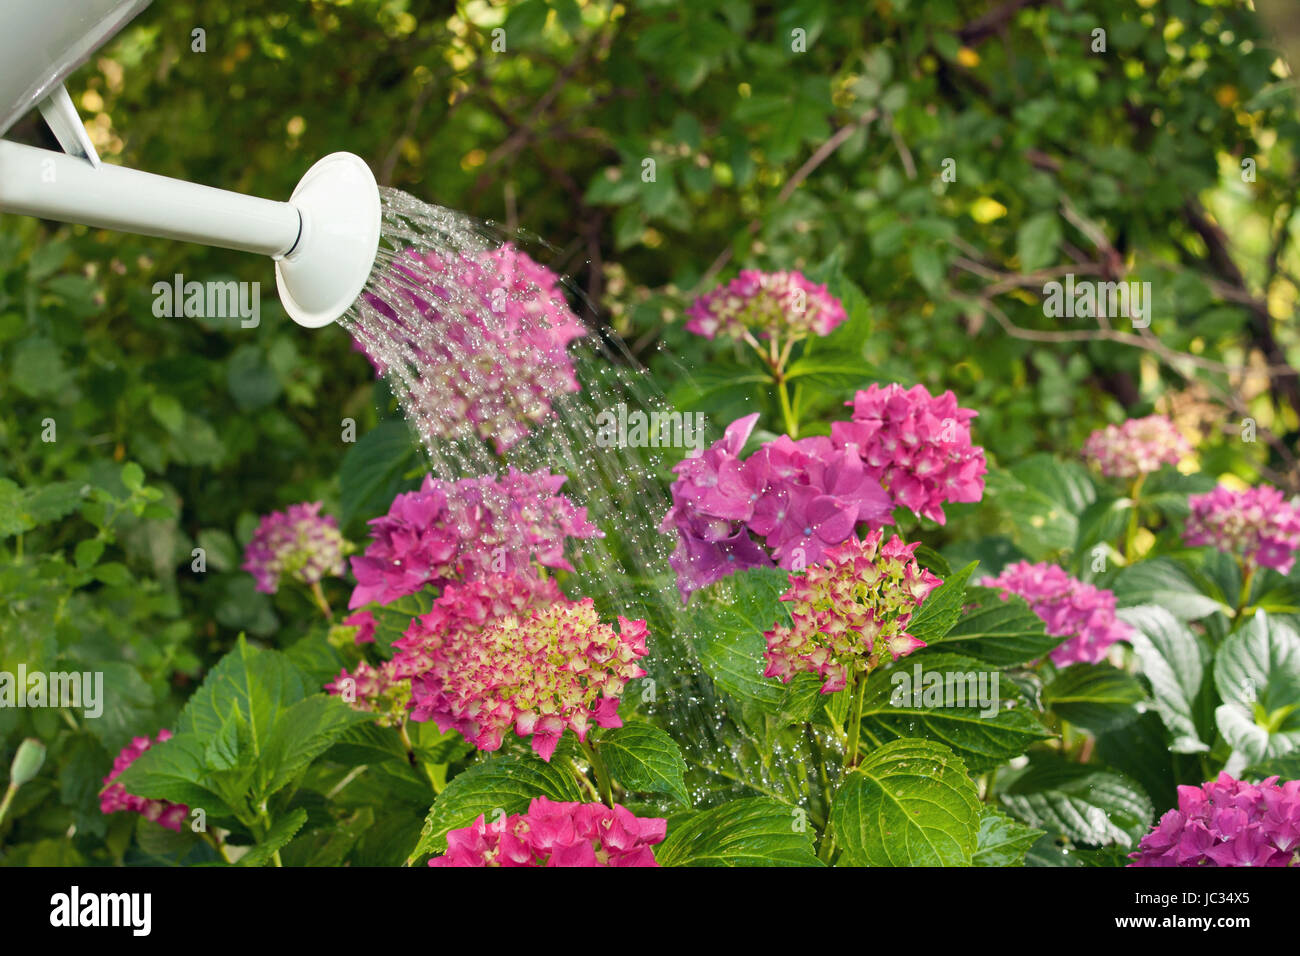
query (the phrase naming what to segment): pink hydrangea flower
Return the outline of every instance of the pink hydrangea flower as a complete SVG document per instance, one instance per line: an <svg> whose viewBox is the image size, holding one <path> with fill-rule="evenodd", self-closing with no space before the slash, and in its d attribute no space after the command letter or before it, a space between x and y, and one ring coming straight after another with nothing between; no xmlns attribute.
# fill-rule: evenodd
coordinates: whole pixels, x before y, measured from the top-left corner
<svg viewBox="0 0 1300 956"><path fill-rule="evenodd" d="M173 737L169 730L161 729L155 741L146 736L135 737L115 758L112 771L102 780L105 787L100 794L101 813L109 814L121 811L135 812L169 829L180 832L182 823L188 816L189 809L186 805L171 803L161 800L149 800L128 793L122 784L114 782L119 775L155 743L161 744Z"/></svg>
<svg viewBox="0 0 1300 956"><path fill-rule="evenodd" d="M390 661L376 667L362 660L351 673L345 668L341 670L339 676L324 687L326 692L340 697L355 710L375 714L380 724L386 726L395 726L403 720L409 705L410 693L409 679L404 679L397 667Z"/></svg>
<svg viewBox="0 0 1300 956"><path fill-rule="evenodd" d="M346 570L344 559L346 543L333 516L320 516L321 502L293 504L285 512L274 512L262 518L246 550L243 568L255 576L258 591L274 594L285 576L306 584L312 584L327 576L341 576Z"/></svg>
<svg viewBox="0 0 1300 956"><path fill-rule="evenodd" d="M1178 786L1178 807L1165 813L1151 832L1144 836L1137 851L1130 855L1133 867L1250 866L1282 867L1300 866L1300 781L1290 781L1280 785L1275 775L1254 786L1222 772L1217 779L1199 787Z"/></svg>
<svg viewBox="0 0 1300 956"><path fill-rule="evenodd" d="M349 331L380 374L387 372L394 340L408 344L414 357L414 368L392 370L420 431L427 438L459 438L466 425L482 440L491 440L499 453L507 451L548 415L557 396L580 389L566 345L588 333L561 292L558 275L509 243L494 250L445 258L412 250L390 270L384 290L366 293L362 301L363 319ZM418 319L409 318L413 306Z"/></svg>
<svg viewBox="0 0 1300 956"><path fill-rule="evenodd" d="M1300 546L1300 509L1287 501L1279 490L1265 485L1236 492L1220 484L1212 492L1188 497L1190 512L1183 538L1189 546L1209 545L1241 559L1249 571L1260 566L1271 568L1288 575L1294 564L1295 552Z"/></svg>
<svg viewBox="0 0 1300 956"><path fill-rule="evenodd" d="M1092 433L1083 446L1083 457L1097 467L1104 475L1129 480L1158 471L1165 465L1174 465L1192 452L1192 446L1170 419L1160 415L1154 415L1141 418L1127 420L1120 425L1109 425Z"/></svg>
<svg viewBox="0 0 1300 956"><path fill-rule="evenodd" d="M766 632L768 666L763 676L777 678L787 684L797 672L813 672L823 679L823 695L844 689L855 672L869 673L888 656L895 661L926 645L905 631L915 611L942 581L915 561L913 554L919 543L905 544L896 535L882 545L883 533L876 530L863 540L851 539L827 552L825 563L810 567L804 576L790 576L790 588L780 599L791 602L792 626L779 625Z"/></svg>
<svg viewBox="0 0 1300 956"><path fill-rule="evenodd" d="M558 493L566 477L543 472L521 473L511 467L504 477L465 478L451 483L427 476L420 490L397 495L386 515L371 521L371 541L363 554L350 559L358 583L349 600L350 610L372 603L385 604L423 589L426 585L496 574L526 573L534 561L551 568L572 569L564 555L565 539L600 537L602 533L586 520L586 511ZM365 619L355 621L365 631Z"/></svg>
<svg viewBox="0 0 1300 956"><path fill-rule="evenodd" d="M906 390L899 384L873 385L858 392L852 402L853 412L850 421L832 423L831 437L835 447L853 451L861 457L868 475L879 482L889 494L895 506L901 506L943 525L947 519L942 507L945 502L975 502L981 500L987 468L982 448L971 444L970 422L978 413L959 406L951 390L934 397L920 384Z"/></svg>
<svg viewBox="0 0 1300 956"><path fill-rule="evenodd" d="M846 320L846 314L839 300L828 292L825 286L813 283L796 270L765 273L754 270L743 270L731 282L699 297L688 309L687 330L713 340L718 334L740 338L750 330L761 338L788 336L798 338L812 335L825 336Z"/></svg>
<svg viewBox="0 0 1300 956"><path fill-rule="evenodd" d="M748 567L774 565L797 570L822 560L828 549L850 538L860 523L884 524L891 512L890 500L853 451L836 449L825 436L796 440L783 436L763 446L745 461L738 456L758 417L756 413L732 422L721 438L700 455L682 460L673 469L678 476L671 489L673 504L660 529L677 531L678 545L670 559L684 601L694 590Z"/></svg>
<svg viewBox="0 0 1300 956"><path fill-rule="evenodd" d="M1131 638L1132 630L1115 616L1116 601L1113 592L1095 587L1072 577L1059 567L1051 564L1020 562L1007 566L998 577L985 577L979 584L1015 594L1024 599L1043 622L1049 635L1069 637L1051 652L1051 659L1059 668L1078 662L1097 663L1104 659L1112 643Z"/></svg>
<svg viewBox="0 0 1300 956"><path fill-rule="evenodd" d="M601 622L591 599L568 601L551 582L497 589L486 583L447 586L433 611L414 620L398 646L403 655L395 666L415 673L412 680L412 720L434 720L441 730L455 729L482 751L499 750L508 729L529 740L534 751L548 762L566 728L583 741L592 726L619 727L618 701L627 682L646 673L635 662L647 654L645 622L618 617L619 631Z"/></svg>
<svg viewBox="0 0 1300 956"><path fill-rule="evenodd" d="M596 866L657 866L652 848L666 837L666 818L639 818L618 804L611 808L595 803L564 803L541 797L532 799L527 814L515 814L489 824L482 814L470 826L447 833L447 854L429 860L429 867L537 866L573 867Z"/></svg>

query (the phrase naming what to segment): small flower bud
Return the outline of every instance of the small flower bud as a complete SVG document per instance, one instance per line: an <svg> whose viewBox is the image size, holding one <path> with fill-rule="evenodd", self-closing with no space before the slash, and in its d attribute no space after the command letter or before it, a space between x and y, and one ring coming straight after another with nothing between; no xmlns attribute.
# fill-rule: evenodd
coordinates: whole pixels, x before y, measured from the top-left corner
<svg viewBox="0 0 1300 956"><path fill-rule="evenodd" d="M11 765L10 782L15 785L20 786L27 783L36 776L44 762L46 754L46 748L40 740L33 738L26 738L19 746Z"/></svg>

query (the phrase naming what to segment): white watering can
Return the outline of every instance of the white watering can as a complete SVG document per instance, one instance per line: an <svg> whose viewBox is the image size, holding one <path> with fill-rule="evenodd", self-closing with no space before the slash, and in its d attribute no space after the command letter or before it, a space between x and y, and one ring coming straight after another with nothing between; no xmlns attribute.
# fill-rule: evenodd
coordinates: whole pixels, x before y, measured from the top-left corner
<svg viewBox="0 0 1300 956"><path fill-rule="evenodd" d="M101 163L62 81L151 1L147 0L0 0L0 137L28 110L38 106L65 152L33 148L0 139L0 211L268 255L274 259L279 297L289 316L300 325L315 328L329 324L345 312L362 291L376 257L380 226L380 195L373 175L363 160L348 152L333 153L316 162L299 182L288 202L272 201Z"/></svg>

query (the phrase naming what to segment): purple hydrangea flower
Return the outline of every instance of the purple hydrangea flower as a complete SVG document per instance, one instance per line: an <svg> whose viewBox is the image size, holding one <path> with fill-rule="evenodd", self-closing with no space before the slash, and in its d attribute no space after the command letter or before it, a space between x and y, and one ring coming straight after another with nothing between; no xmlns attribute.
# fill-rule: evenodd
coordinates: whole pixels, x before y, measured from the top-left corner
<svg viewBox="0 0 1300 956"><path fill-rule="evenodd" d="M462 479L451 483L427 476L420 490L397 495L386 515L371 521L371 541L363 554L352 558L352 568L358 582L349 602L350 610L372 603L385 604L433 584L497 574L525 573L534 561L551 568L572 569L564 554L565 539L601 537L599 530L587 521L586 511L558 493L567 478L545 472L523 473L511 467L505 476ZM365 630L365 618L348 619Z"/></svg>
<svg viewBox="0 0 1300 956"><path fill-rule="evenodd" d="M319 581L326 576L342 576L346 570L344 555L346 543L333 516L320 516L321 502L293 504L285 512L274 512L262 518L246 550L243 568L255 576L258 591L274 594L285 576L309 585Z"/></svg>
<svg viewBox="0 0 1300 956"><path fill-rule="evenodd" d="M1175 465L1192 451L1191 445L1168 417L1153 415L1142 418L1130 419L1119 425L1109 425L1092 433L1083 446L1083 455L1106 476L1131 479L1158 471L1165 465Z"/></svg>
<svg viewBox="0 0 1300 956"><path fill-rule="evenodd" d="M1108 650L1116 641L1129 639L1132 633L1130 628L1115 617L1116 600L1113 592L1097 588L1073 578L1056 565L1020 562L1005 568L998 577L984 577L980 585L1016 594L1025 600L1044 623L1049 635L1070 638L1051 652L1051 658L1057 666L1064 667L1077 662L1097 663L1104 659Z"/></svg>
<svg viewBox="0 0 1300 956"><path fill-rule="evenodd" d="M722 438L699 455L682 460L673 469L678 478L672 486L673 505L663 521L662 530L676 530L679 544L670 559L684 600L695 590L732 573L752 567L777 565L796 570L821 562L828 549L852 537L859 523L886 524L891 511L890 498L867 473L857 453L849 449L837 449L825 436L796 440L783 436L763 446L746 461L738 456L758 417L756 413L731 422Z"/></svg>
<svg viewBox="0 0 1300 956"><path fill-rule="evenodd" d="M825 336L847 319L841 302L828 292L825 286L813 283L798 271L761 272L756 270L743 270L731 282L699 297L688 309L687 330L710 339L720 335L739 338L751 331L760 338L803 337L810 335Z"/></svg>
<svg viewBox="0 0 1300 956"><path fill-rule="evenodd" d="M942 506L944 502L975 502L981 499L984 487L983 476L987 470L983 449L971 443L970 422L978 413L959 406L951 390L934 397L920 384L907 389L898 384L874 385L858 392L851 403L853 410L851 421L832 423L831 439L836 448L852 449L861 457L868 475L887 490L895 506L901 506L941 524L947 521Z"/></svg>
<svg viewBox="0 0 1300 956"><path fill-rule="evenodd" d="M1222 772L1217 779L1199 787L1178 786L1178 808L1169 810L1142 840L1137 851L1130 855L1133 867L1250 866L1300 866L1300 781L1290 781L1280 785L1275 775L1254 786Z"/></svg>
<svg viewBox="0 0 1300 956"><path fill-rule="evenodd" d="M1209 545L1241 559L1248 570L1260 567L1272 568L1287 575L1293 567L1296 549L1300 547L1300 509L1287 501L1279 490L1266 485L1237 492L1220 484L1211 493L1189 496L1190 513L1183 538L1189 546Z"/></svg>
<svg viewBox="0 0 1300 956"><path fill-rule="evenodd" d="M405 386L417 426L429 438L459 438L466 425L482 440L490 440L501 454L528 434L531 427L547 418L557 397L580 389L566 346L588 333L565 299L558 275L509 243L491 251L442 257L409 249L405 258L393 266L382 293L366 293L361 303L370 310L368 323L360 323L352 330L358 347L381 375L394 340L406 342L419 362L418 377Z"/></svg>

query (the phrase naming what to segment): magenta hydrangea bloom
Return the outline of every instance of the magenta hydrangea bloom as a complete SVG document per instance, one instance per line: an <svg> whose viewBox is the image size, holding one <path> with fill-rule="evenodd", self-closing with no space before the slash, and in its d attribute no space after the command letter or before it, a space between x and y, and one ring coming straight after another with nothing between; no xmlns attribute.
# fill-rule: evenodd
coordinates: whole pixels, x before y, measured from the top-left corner
<svg viewBox="0 0 1300 956"><path fill-rule="evenodd" d="M378 723L384 726L395 726L404 721L410 698L410 683L400 673L399 669L390 661L375 667L362 660L351 673L346 668L341 670L337 678L323 687L331 695L339 696L355 710L376 715Z"/></svg>
<svg viewBox="0 0 1300 956"><path fill-rule="evenodd" d="M905 544L896 535L882 545L883 533L876 530L863 540L851 539L827 552L825 563L810 567L805 575L790 576L790 588L780 599L791 603L792 626L779 625L766 632L768 665L764 675L788 683L797 672L816 673L823 681L823 695L845 689L852 673L869 673L887 657L895 661L926 645L905 631L914 613L941 580L918 564L912 556L919 543Z"/></svg>
<svg viewBox="0 0 1300 956"><path fill-rule="evenodd" d="M756 413L730 423L722 438L699 455L681 460L673 469L678 478L671 487L673 506L663 520L661 531L676 530L679 544L670 559L684 601L694 590L748 567L777 565L798 570L822 560L828 549L850 538L859 524L884 525L892 509L888 497L852 450L836 449L825 436L796 440L783 436L763 446L745 461L738 456L758 417Z"/></svg>
<svg viewBox="0 0 1300 956"><path fill-rule="evenodd" d="M1169 810L1141 841L1138 850L1130 856L1133 867L1187 867L1198 866L1231 867L1257 866L1274 867L1300 866L1300 781L1290 781L1280 785L1275 775L1254 786L1222 772L1217 779L1199 787L1178 786L1178 808Z"/></svg>
<svg viewBox="0 0 1300 956"><path fill-rule="evenodd" d="M465 478L451 483L427 476L420 490L397 495L385 516L370 521L372 539L363 554L350 559L358 583L348 603L351 610L371 603L386 604L431 585L495 574L527 573L534 561L551 568L572 569L564 554L565 539L601 537L601 532L587 521L586 511L558 493L566 477L543 472L523 473L511 468L504 477ZM356 622L365 634L368 623L360 617Z"/></svg>
<svg viewBox="0 0 1300 956"><path fill-rule="evenodd" d="M346 570L344 559L346 543L333 517L320 515L321 502L293 504L285 512L274 512L262 518L246 550L243 568L255 576L257 590L270 594L276 593L281 582L286 576L305 584L312 584L327 576L342 576Z"/></svg>
<svg viewBox="0 0 1300 956"><path fill-rule="evenodd" d="M1237 556L1248 570L1266 566L1288 575L1294 564L1296 550L1300 547L1300 509L1288 502L1279 489L1263 486L1238 491L1219 485L1212 492L1188 497L1190 512L1183 538L1189 546L1210 545L1222 552Z"/></svg>
<svg viewBox="0 0 1300 956"><path fill-rule="evenodd" d="M868 389L858 391L852 402L853 412L850 421L832 423L831 438L836 448L852 449L861 457L868 475L880 482L896 505L942 524L947 521L942 506L945 502L976 502L982 498L987 467L982 448L971 444L970 422L978 413L959 406L951 390L934 397L920 384L907 389L897 384L882 386L873 383Z"/></svg>
<svg viewBox="0 0 1300 956"><path fill-rule="evenodd" d="M419 429L428 438L459 438L466 423L481 440L491 440L499 453L509 449L549 414L555 397L580 389L566 346L588 332L562 294L558 275L509 243L491 251L447 257L410 251L391 270L383 293L366 293L362 302L368 318L352 329L358 345L382 375L394 339L410 344L416 368L397 370ZM380 323L382 334L368 327ZM418 318L409 318L411 306Z"/></svg>
<svg viewBox="0 0 1300 956"><path fill-rule="evenodd" d="M787 337L800 338L810 335L825 336L847 319L841 302L828 292L825 286L813 283L798 271L763 272L743 269L731 282L699 297L688 309L687 331L712 339L719 335L741 338L748 332L763 338Z"/></svg>
<svg viewBox="0 0 1300 956"><path fill-rule="evenodd" d="M601 866L658 866L651 848L666 837L666 818L639 818L618 804L611 809L602 804L555 802L543 796L532 799L527 814L514 814L489 823L482 814L470 826L447 832L447 854L429 860L430 867L530 866L578 867Z"/></svg>
<svg viewBox="0 0 1300 956"><path fill-rule="evenodd" d="M1152 415L1147 417L1127 420L1120 425L1109 425L1092 433L1083 446L1083 457L1097 467L1104 475L1129 480L1158 471L1165 465L1174 465L1192 452L1192 446L1170 419L1160 415Z"/></svg>
<svg viewBox="0 0 1300 956"><path fill-rule="evenodd" d="M481 751L499 750L507 730L529 739L534 752L548 762L566 728L583 741L592 726L619 727L618 701L627 682L646 673L635 661L647 655L645 622L618 617L619 631L601 622L591 598L571 602L550 582L503 590L482 582L448 585L433 611L414 620L398 645L403 655L397 666L406 671L420 669L412 678L412 720L434 720L442 731L455 729ZM522 601L521 611L511 605Z"/></svg>
<svg viewBox="0 0 1300 956"><path fill-rule="evenodd" d="M1132 630L1115 616L1116 601L1113 592L1095 587L1072 577L1058 566L1045 563L1021 562L1007 566L998 577L985 577L979 584L1015 594L1024 599L1043 622L1049 635L1069 637L1051 652L1051 659L1059 668L1076 662L1097 663L1104 659L1112 643L1131 638Z"/></svg>
<svg viewBox="0 0 1300 956"><path fill-rule="evenodd" d="M173 831L180 832L182 823L188 817L189 809L185 804L176 804L161 800L149 800L128 793L122 784L114 782L119 775L155 743L161 744L173 737L169 730L161 729L155 741L146 736L135 737L115 758L112 771L102 780L105 787L100 794L100 811L106 814L122 811L136 812Z"/></svg>

